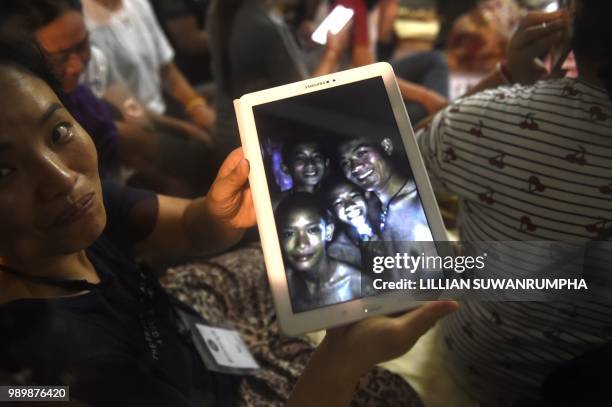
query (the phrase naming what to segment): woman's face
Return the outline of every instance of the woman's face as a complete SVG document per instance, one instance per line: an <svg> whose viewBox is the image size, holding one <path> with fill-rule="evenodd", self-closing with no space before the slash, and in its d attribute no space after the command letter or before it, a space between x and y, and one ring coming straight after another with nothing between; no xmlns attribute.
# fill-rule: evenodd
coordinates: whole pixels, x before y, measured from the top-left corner
<svg viewBox="0 0 612 407"><path fill-rule="evenodd" d="M0 87L2 94L0 101L0 231L0 256L15 262L40 260L49 257L74 253L87 247L94 242L104 229L106 217L102 199L95 147L90 137L78 124L63 106L51 89L41 79L10 66L0 66Z"/></svg>
<svg viewBox="0 0 612 407"><path fill-rule="evenodd" d="M73 92L78 85L79 78L85 69L91 57L91 51L88 34L82 14L73 10L64 13L48 24L36 31L36 37L38 42L45 53L46 57L54 72L55 76L61 80L65 92Z"/></svg>
<svg viewBox="0 0 612 407"><path fill-rule="evenodd" d="M342 183L332 189L329 196L334 214L338 219L344 223L357 228L367 222L367 205L364 197L360 190L356 187L347 183Z"/></svg>

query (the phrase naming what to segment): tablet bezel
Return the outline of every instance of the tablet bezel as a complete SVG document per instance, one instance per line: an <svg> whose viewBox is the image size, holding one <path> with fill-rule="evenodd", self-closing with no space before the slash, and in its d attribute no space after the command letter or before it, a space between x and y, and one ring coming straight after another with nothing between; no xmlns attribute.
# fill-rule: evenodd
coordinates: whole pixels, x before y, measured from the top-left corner
<svg viewBox="0 0 612 407"><path fill-rule="evenodd" d="M346 324L369 316L392 313L416 307L420 303L406 298L401 292L391 292L297 313L293 313L284 263L277 231L271 199L253 110L254 106L290 98L377 77L382 79L419 193L434 241L439 242L449 241L421 155L392 67L387 62L369 65L247 94L234 102L244 153L250 164L249 180L258 221L258 227L268 275L277 312L277 317L282 331L289 335L296 335L317 330ZM439 255L451 255L447 246L437 244Z"/></svg>

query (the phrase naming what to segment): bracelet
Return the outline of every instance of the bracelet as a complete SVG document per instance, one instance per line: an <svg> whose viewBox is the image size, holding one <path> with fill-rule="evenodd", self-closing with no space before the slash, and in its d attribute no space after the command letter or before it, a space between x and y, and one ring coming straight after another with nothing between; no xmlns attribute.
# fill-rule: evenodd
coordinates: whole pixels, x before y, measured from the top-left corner
<svg viewBox="0 0 612 407"><path fill-rule="evenodd" d="M185 105L185 110L190 113L195 108L199 106L207 106L207 103L205 99L199 96L197 96L193 98Z"/></svg>
<svg viewBox="0 0 612 407"><path fill-rule="evenodd" d="M503 63L499 62L497 64L497 68L499 75L504 83L507 85L512 85L515 83L514 82L510 73L507 66L506 62Z"/></svg>

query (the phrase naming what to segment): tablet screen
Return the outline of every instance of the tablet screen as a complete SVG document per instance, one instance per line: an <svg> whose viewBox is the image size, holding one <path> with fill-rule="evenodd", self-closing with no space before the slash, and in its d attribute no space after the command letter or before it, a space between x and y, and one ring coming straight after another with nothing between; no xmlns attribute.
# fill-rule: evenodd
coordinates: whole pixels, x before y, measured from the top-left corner
<svg viewBox="0 0 612 407"><path fill-rule="evenodd" d="M383 242L387 254L410 252L417 255L436 248L431 243L426 250L417 242L433 242L432 235L382 78L378 77L254 106L253 110L274 211L274 215L294 314L379 293L370 289L372 276L364 260L377 245L372 243Z"/></svg>

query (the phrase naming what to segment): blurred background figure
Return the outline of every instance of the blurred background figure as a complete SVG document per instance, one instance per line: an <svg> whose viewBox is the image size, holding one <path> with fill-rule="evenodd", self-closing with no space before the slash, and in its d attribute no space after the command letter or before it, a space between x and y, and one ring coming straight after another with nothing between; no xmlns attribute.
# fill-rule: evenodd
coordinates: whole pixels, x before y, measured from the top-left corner
<svg viewBox="0 0 612 407"><path fill-rule="evenodd" d="M86 22L93 43L101 47L108 55L111 63L125 80L128 87L150 110L160 114L166 112L166 102L164 98L164 91L176 102L180 105L181 113L186 114L195 124L204 129L211 129L215 120L215 113L204 98L193 89L174 62L174 51L162 31L156 19L150 4L145 0L83 0L83 9Z"/></svg>
<svg viewBox="0 0 612 407"><path fill-rule="evenodd" d="M173 195L190 196L206 190L216 170L216 163L208 134L191 123L155 113L143 107L135 96L131 94L118 74L100 49L91 46L81 11L80 2L75 0L42 0L34 2L7 1L2 4L2 35L15 37L34 36L54 74L62 86L67 107L92 137L98 150L100 171L102 176L120 179L134 185ZM89 69L91 59L101 63L93 69Z"/></svg>
<svg viewBox="0 0 612 407"><path fill-rule="evenodd" d="M210 0L150 0L158 20L161 26L175 51L175 63L179 69L190 83L196 86L211 82L213 77L210 68L210 59L208 34L206 30L206 18Z"/></svg>

